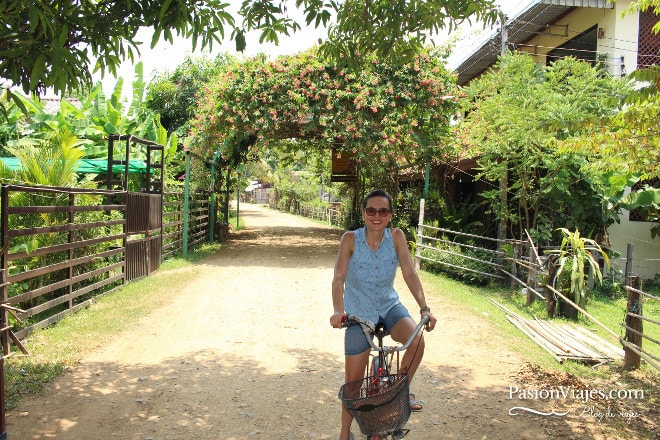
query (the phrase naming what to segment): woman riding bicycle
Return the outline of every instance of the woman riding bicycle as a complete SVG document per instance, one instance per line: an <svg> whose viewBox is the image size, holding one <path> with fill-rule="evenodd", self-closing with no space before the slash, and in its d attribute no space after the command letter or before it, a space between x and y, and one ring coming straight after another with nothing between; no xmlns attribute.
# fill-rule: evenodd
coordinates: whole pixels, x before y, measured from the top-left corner
<svg viewBox="0 0 660 440"><path fill-rule="evenodd" d="M393 339L404 344L415 330L416 324L405 307L401 303L393 285L397 270L400 265L406 285L420 307L420 314L429 316L428 332L435 327L436 320L427 305L422 285L414 268L404 233L398 228L389 228L393 213L392 200L388 192L378 189L367 194L362 204L362 216L365 226L357 230L344 233L341 240L332 283L332 296L334 311L329 323L336 328L340 328L347 313L375 323L383 323ZM362 379L370 355L370 347L359 325L351 325L345 331L345 383ZM407 373L411 381L422 359L424 348L423 334L419 333L418 338L404 354L401 365L401 372ZM353 418L350 412L342 405L340 440L352 439L350 428ZM421 411L421 404L412 393L410 399L411 411Z"/></svg>

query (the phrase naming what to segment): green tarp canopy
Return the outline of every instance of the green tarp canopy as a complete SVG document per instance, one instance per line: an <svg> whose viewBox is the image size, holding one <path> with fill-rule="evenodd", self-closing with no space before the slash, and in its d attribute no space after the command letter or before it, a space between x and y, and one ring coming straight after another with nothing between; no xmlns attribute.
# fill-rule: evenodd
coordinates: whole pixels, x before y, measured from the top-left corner
<svg viewBox="0 0 660 440"><path fill-rule="evenodd" d="M78 161L78 167L75 172L82 174L99 174L106 173L108 163L107 159L82 159ZM146 172L146 164L142 161L135 160L129 162L129 173L142 173ZM15 157L0 157L0 158L11 170L16 171L21 170L21 164L19 159ZM118 173L123 173L125 169L124 164L120 165L113 165L113 172Z"/></svg>

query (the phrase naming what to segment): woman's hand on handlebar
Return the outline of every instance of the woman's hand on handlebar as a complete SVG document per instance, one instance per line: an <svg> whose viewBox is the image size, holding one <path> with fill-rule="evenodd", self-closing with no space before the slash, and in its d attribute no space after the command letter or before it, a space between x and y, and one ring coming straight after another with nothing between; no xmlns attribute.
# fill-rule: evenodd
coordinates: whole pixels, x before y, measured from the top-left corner
<svg viewBox="0 0 660 440"><path fill-rule="evenodd" d="M330 318L330 325L334 328L342 328L343 323L346 318L346 316L345 312L335 312Z"/></svg>
<svg viewBox="0 0 660 440"><path fill-rule="evenodd" d="M426 312L423 312L422 315L423 316L425 315L429 317L429 321L425 327L426 331L428 332L432 331L435 327L437 320L434 316L430 311Z"/></svg>

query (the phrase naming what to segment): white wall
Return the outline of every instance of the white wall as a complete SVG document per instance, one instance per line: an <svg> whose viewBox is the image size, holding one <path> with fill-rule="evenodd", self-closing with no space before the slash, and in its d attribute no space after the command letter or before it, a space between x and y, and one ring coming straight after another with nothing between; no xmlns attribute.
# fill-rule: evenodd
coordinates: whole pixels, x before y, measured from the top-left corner
<svg viewBox="0 0 660 440"><path fill-rule="evenodd" d="M632 72L636 68L638 40L638 26L639 22L637 13L627 15L622 18L622 12L629 7L631 0L617 0L613 9L593 8L582 7L559 19L557 23L529 41L526 46L518 49L535 55L539 63L545 64L546 54L562 44L594 26L602 29L602 38L598 39L597 53L606 55L606 62L611 73L616 76ZM622 65L626 67L622 73Z"/></svg>
<svg viewBox="0 0 660 440"><path fill-rule="evenodd" d="M632 270L633 274L639 275L645 279L654 278L655 274L660 274L660 238L652 239L650 231L654 223L646 222L632 222L628 220L628 212L624 211L621 217L621 223L612 225L608 229L610 241L614 250L622 255L616 260L616 264L621 270L625 269L627 249L628 242L633 245L633 261Z"/></svg>

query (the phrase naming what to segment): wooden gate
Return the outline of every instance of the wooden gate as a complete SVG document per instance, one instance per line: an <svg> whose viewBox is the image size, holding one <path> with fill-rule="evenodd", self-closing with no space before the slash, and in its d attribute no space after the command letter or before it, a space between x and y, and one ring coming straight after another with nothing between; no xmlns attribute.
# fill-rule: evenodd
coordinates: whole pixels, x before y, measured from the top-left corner
<svg viewBox="0 0 660 440"><path fill-rule="evenodd" d="M106 183L107 189L121 189L127 192L126 209L125 276L127 282L147 276L159 268L162 260L163 235L162 220L164 165L164 147L154 142L146 140L130 135L110 135L108 141L108 161ZM135 149L146 148L146 180L141 192L128 192L129 172L131 165L131 152ZM118 158L115 142L125 141L124 157Z"/></svg>
<svg viewBox="0 0 660 440"><path fill-rule="evenodd" d="M126 231L127 237L125 254L126 268L126 282L147 276L160 267L162 256L162 194L154 194L129 192L127 196L126 215Z"/></svg>

